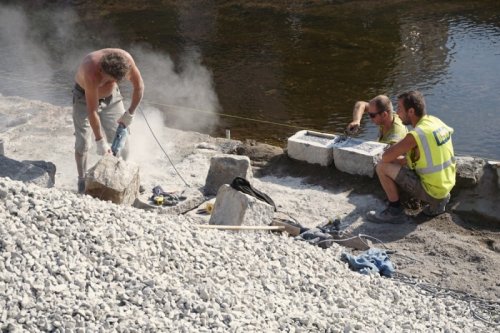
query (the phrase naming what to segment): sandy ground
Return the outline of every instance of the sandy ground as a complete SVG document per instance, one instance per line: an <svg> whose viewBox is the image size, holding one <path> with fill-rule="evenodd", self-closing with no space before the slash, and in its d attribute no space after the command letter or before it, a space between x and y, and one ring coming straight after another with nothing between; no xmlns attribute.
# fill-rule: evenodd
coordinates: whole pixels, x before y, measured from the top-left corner
<svg viewBox="0 0 500 333"><path fill-rule="evenodd" d="M179 172L192 188L203 187L208 170L210 157L217 153L230 151L250 156L254 166L254 176L253 185L273 198L281 212L285 212L303 225L310 227L325 224L329 218L339 217L346 232L367 234L383 241L377 247L385 247L397 252L391 257L399 274L438 286L456 290L486 299L496 301L500 300L500 228L492 226L485 228L467 221L452 213L446 213L434 219L426 220L418 215L403 225L382 225L370 223L364 219L364 214L383 205L384 195L377 180L364 177L354 177L331 168L325 168L291 160L279 148L249 142L240 145L236 142L213 138L203 134L164 128L155 110L147 109L146 113L153 128ZM70 191L76 191L76 173L73 156L73 127L70 109L18 98L0 97L0 115L2 122L0 129L0 138L4 140L6 155L17 160L43 160L52 162L57 166L56 187ZM141 172L141 182L148 190L157 184L170 191L182 191L186 187L150 135L142 117L138 115L132 127L132 162L139 164ZM93 165L98 159L93 148L89 160L89 166ZM407 210L411 215L419 212ZM207 217L199 216L201 222Z"/></svg>

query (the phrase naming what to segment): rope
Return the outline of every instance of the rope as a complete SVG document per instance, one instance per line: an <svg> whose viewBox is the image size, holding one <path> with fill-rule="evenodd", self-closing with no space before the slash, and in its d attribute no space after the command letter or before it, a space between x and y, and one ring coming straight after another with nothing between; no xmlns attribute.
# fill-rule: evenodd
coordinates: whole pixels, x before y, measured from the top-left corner
<svg viewBox="0 0 500 333"><path fill-rule="evenodd" d="M242 120L249 121L266 124L302 130L307 129L309 130L321 132L322 130L311 128L304 128L306 127L282 123L259 119L252 118L225 113L217 113L218 116ZM156 106L161 106L166 107L172 110L168 111L178 111L185 110L198 113L211 115L215 112L195 108L177 105L163 103L142 99L143 103ZM12 73L6 73L4 70L1 77L9 80L27 83L34 85L57 88L61 88L67 90L73 89L65 85L54 83L49 83L33 81L22 79L12 77Z"/></svg>
<svg viewBox="0 0 500 333"><path fill-rule="evenodd" d="M143 110L140 106L138 106L139 110L140 110L151 133L158 145L165 155L177 174L187 187L191 187L190 186L185 180L182 176L177 169L169 156L165 150L156 136L148 121L144 111Z"/></svg>

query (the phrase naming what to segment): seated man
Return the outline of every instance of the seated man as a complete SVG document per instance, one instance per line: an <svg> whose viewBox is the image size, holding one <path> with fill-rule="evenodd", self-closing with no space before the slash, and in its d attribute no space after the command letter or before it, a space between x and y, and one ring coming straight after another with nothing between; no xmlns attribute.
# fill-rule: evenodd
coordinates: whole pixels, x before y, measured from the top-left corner
<svg viewBox="0 0 500 333"><path fill-rule="evenodd" d="M379 126L379 130L378 141L382 143L391 144L397 143L404 138L407 133L407 130L397 115L393 113L392 103L388 97L384 95L379 95L372 99L369 103L362 101L356 102L353 112L353 121L346 128L347 133L352 134L358 131L363 113L367 113L375 124Z"/></svg>
<svg viewBox="0 0 500 333"><path fill-rule="evenodd" d="M382 156L382 160L376 165L376 171L382 186L388 198L389 204L386 209L378 213L369 212L367 217L371 222L386 223L399 223L404 222L404 211L399 199L398 185L416 198L428 203L422 212L428 216L435 216L445 212L445 207L450 198L450 192L455 183L456 167L451 137L453 130L437 118L426 113L425 101L421 93L417 91L409 91L398 96L398 108L397 112L404 125L412 125L413 129L408 133L404 139L388 148ZM406 159L397 158L406 153Z"/></svg>

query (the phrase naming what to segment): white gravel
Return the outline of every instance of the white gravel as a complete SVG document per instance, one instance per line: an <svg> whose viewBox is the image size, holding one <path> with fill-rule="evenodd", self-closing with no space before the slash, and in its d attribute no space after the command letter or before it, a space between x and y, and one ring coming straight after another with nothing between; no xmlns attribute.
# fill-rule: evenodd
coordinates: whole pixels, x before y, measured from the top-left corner
<svg viewBox="0 0 500 333"><path fill-rule="evenodd" d="M348 332L486 331L484 324L471 318L467 303L448 298L433 298L397 281L374 276L364 276L351 271L339 260L341 248L335 247L325 250L279 235L252 232L236 233L197 229L188 216L169 216L111 204L57 189L44 189L0 178L0 330L10 332L24 331L95 332L99 331L228 332Z"/></svg>

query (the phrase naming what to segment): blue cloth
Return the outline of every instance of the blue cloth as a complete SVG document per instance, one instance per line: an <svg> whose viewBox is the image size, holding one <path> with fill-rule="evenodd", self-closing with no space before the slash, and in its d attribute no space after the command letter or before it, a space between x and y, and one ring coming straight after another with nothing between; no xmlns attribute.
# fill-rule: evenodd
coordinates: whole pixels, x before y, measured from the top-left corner
<svg viewBox="0 0 500 333"><path fill-rule="evenodd" d="M378 273L382 275L390 278L395 271L394 267L387 254L385 250L374 248L372 248L356 256L343 252L340 259L348 263L351 269L355 270L363 274L367 274Z"/></svg>

